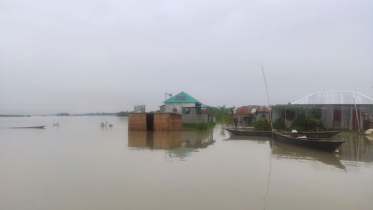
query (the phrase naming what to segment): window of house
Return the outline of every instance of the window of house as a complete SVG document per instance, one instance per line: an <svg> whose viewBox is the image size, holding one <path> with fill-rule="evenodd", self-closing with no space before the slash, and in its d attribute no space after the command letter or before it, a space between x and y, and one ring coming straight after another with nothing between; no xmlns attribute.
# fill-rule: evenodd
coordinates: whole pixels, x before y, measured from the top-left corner
<svg viewBox="0 0 373 210"><path fill-rule="evenodd" d="M333 121L341 121L341 107L336 107L334 108L333 117Z"/></svg>

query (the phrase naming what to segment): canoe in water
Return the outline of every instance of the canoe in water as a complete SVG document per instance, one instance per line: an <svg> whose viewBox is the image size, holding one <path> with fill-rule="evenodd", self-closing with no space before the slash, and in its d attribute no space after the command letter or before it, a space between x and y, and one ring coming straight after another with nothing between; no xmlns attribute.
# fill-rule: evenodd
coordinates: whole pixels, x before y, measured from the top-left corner
<svg viewBox="0 0 373 210"><path fill-rule="evenodd" d="M288 135L292 135L290 136L296 137L300 135L301 135L312 138L330 138L335 135L343 131L328 131L312 132L299 132L295 133L287 132L282 131L282 132L287 134Z"/></svg>
<svg viewBox="0 0 373 210"><path fill-rule="evenodd" d="M34 126L32 127L8 127L11 129L45 129L43 128L47 126Z"/></svg>
<svg viewBox="0 0 373 210"><path fill-rule="evenodd" d="M275 137L275 141L278 141L284 143L291 144L299 146L304 147L320 150L329 152L333 152L343 143L345 143L345 141L339 141L327 139L321 139L306 137L307 136L300 137L302 136L294 137L284 132L275 131L274 133Z"/></svg>

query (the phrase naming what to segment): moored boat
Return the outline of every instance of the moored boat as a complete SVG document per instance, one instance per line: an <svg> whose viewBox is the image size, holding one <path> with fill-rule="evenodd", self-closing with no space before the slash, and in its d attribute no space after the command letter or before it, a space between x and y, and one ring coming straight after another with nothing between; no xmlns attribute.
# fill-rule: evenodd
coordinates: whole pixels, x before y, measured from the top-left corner
<svg viewBox="0 0 373 210"><path fill-rule="evenodd" d="M334 152L341 144L345 142L346 141L341 141L326 139L322 139L312 138L304 136L299 135L297 136L288 135L288 134L284 132L274 131L275 139L277 141L285 143L314 149L326 151L330 152Z"/></svg>
<svg viewBox="0 0 373 210"><path fill-rule="evenodd" d="M238 130L234 129L230 129L226 128L224 129L226 130L232 134L234 135L243 136L272 136L272 132L270 131L260 131L250 130L236 129Z"/></svg>
<svg viewBox="0 0 373 210"><path fill-rule="evenodd" d="M11 129L45 129L43 128L47 126L34 126L32 127L8 127Z"/></svg>
<svg viewBox="0 0 373 210"><path fill-rule="evenodd" d="M298 132L294 133L290 132L286 132L282 131L282 132L287 134L288 135L292 135L290 136L296 137L300 135L312 138L331 138L333 136L343 131L329 131L311 132Z"/></svg>

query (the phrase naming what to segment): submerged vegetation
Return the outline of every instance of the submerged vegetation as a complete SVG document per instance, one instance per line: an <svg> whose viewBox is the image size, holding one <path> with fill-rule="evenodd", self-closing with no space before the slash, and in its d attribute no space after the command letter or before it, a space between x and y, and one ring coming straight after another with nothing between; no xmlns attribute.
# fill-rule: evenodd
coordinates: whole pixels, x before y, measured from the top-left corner
<svg viewBox="0 0 373 210"><path fill-rule="evenodd" d="M320 131L324 129L322 122L322 114L320 109L316 107L310 107L308 108L295 106L290 104L284 105L278 105L272 106L272 110L277 113L279 113L279 117L273 122L273 128L279 130L292 131L290 130L305 131ZM267 131L271 130L271 126L269 122L262 118L255 120L251 123L255 129L263 131ZM286 127L285 123L285 118L291 125L288 127Z"/></svg>
<svg viewBox="0 0 373 210"><path fill-rule="evenodd" d="M233 124L233 117L234 117L231 113L230 115L231 110L223 105L224 106L219 106L214 108L213 113L214 116L216 121L219 122L232 122Z"/></svg>
<svg viewBox="0 0 373 210"><path fill-rule="evenodd" d="M197 123L183 123L182 126L183 130L207 130L215 127L216 123L212 122L201 122Z"/></svg>
<svg viewBox="0 0 373 210"><path fill-rule="evenodd" d="M268 123L266 119L262 118L259 118L261 119L255 120L253 122L253 127L258 130L265 131L270 131L271 129L271 127L270 123Z"/></svg>

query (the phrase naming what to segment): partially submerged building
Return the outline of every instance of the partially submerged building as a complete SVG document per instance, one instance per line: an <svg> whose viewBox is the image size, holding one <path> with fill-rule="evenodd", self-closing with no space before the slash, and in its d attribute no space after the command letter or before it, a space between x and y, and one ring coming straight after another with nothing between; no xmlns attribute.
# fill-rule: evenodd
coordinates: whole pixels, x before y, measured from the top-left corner
<svg viewBox="0 0 373 210"><path fill-rule="evenodd" d="M344 129L357 130L359 124L360 129L369 129L372 127L373 119L373 99L359 93L352 91L335 91L333 92L316 92L296 101L292 104L296 106L311 107L319 107L322 111L322 118L324 127L334 129ZM356 103L356 109L354 108Z"/></svg>
<svg viewBox="0 0 373 210"><path fill-rule="evenodd" d="M195 123L205 121L203 122L208 122L213 121L213 107L206 105L202 103L185 92L181 92L165 101L163 106L159 106L162 112L166 112L177 113L182 114L182 123Z"/></svg>
<svg viewBox="0 0 373 210"><path fill-rule="evenodd" d="M249 106L244 106L237 108L236 113L239 123L240 122L244 125L252 125L252 123L253 121L263 117L266 118L267 121L269 121L269 111L268 107L264 106L254 105L247 105Z"/></svg>
<svg viewBox="0 0 373 210"><path fill-rule="evenodd" d="M128 130L149 131L181 131L182 129L182 125L181 114L175 113L131 113L129 114L128 123Z"/></svg>

